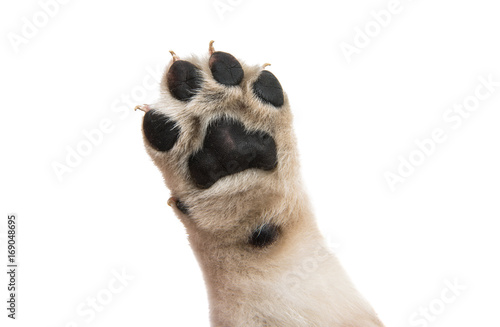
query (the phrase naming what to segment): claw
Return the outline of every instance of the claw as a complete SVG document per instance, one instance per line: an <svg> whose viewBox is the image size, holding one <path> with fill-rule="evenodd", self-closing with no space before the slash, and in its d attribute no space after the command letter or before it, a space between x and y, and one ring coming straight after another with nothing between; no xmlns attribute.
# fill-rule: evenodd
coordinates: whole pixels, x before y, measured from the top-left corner
<svg viewBox="0 0 500 327"><path fill-rule="evenodd" d="M152 109L146 104L142 104L144 105L137 105L134 109L134 111L139 110L140 110L146 113Z"/></svg>
<svg viewBox="0 0 500 327"><path fill-rule="evenodd" d="M209 55L211 56L215 51L214 47L213 46L214 40L211 40L209 43Z"/></svg>
<svg viewBox="0 0 500 327"><path fill-rule="evenodd" d="M170 197L167 202L167 204L171 207L175 208L176 206L177 199L174 197Z"/></svg>
<svg viewBox="0 0 500 327"><path fill-rule="evenodd" d="M181 59L176 55L174 51L170 50L169 52L170 52L173 58L174 63L176 61Z"/></svg>
<svg viewBox="0 0 500 327"><path fill-rule="evenodd" d="M262 69L265 69L266 67L272 65L269 63L265 63L264 65L263 63Z"/></svg>

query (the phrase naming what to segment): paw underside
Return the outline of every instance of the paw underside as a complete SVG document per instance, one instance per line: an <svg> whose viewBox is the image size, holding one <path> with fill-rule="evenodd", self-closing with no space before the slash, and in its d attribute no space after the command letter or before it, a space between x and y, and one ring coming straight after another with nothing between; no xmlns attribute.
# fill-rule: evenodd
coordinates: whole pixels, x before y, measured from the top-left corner
<svg viewBox="0 0 500 327"><path fill-rule="evenodd" d="M277 145L273 136L266 132L257 130L249 130L241 120L224 118L214 118L208 125L207 130L198 132L204 133L204 140L201 149L192 152L187 162L190 180L198 189L207 189L226 176L233 175L248 169L257 169L268 171L275 169L278 164L277 151ZM204 79L201 69L191 62L179 59L174 53L174 60L167 73L166 78L167 88L174 100L187 104L198 96L204 85ZM146 110L143 122L143 129L145 137L152 148L160 152L167 152L174 148L182 132L176 121L162 112L154 109ZM211 44L210 51L209 66L213 80L227 88L228 92L232 88L240 88L245 73L239 61L229 53L218 51L214 51ZM270 71L262 70L257 78L253 83L251 89L256 99L269 106L274 110L280 110L284 103L284 95L283 90L277 78Z"/></svg>
<svg viewBox="0 0 500 327"><path fill-rule="evenodd" d="M255 300L250 306L251 316L260 307L263 320L268 317L276 321L282 320L289 323L258 322L262 325L290 326L299 321L311 321L308 326L319 325L311 322L330 320L325 314L333 314L332 320L337 326L382 326L370 308L358 297L349 281L325 249L323 241L312 221L312 215L300 187L294 178L298 175L296 152L291 124L292 120L287 99L277 78L264 67L242 65L235 57L228 53L216 51L210 46L208 59L181 60L175 54L162 83L162 97L156 108L145 105L139 108L144 111L143 130L147 150L162 173L172 193L169 203L187 228L191 244L207 274L205 279L218 294L210 300L215 302L214 317L218 314L229 322L240 313L240 304L250 298ZM288 288L288 281L273 276L295 276L292 270L306 258L317 256L317 252L327 252L320 257L322 266L300 281L306 286L312 285L311 289L295 291ZM268 314L267 300L274 301L281 309ZM280 301L280 295L290 297L291 301ZM218 323L217 325L234 326L244 324ZM329 272L334 283L327 282ZM315 282L314 276L319 276L319 284ZM259 285L269 275L270 279Z"/></svg>

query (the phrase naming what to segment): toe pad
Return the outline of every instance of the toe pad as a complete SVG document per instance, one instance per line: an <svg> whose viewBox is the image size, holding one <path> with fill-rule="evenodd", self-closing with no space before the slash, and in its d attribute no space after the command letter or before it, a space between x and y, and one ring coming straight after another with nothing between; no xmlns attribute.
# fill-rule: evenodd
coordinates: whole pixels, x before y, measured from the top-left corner
<svg viewBox="0 0 500 327"><path fill-rule="evenodd" d="M263 70L253 86L253 90L255 95L263 101L272 105L276 107L281 107L284 103L284 96L282 87L275 75L268 71Z"/></svg>
<svg viewBox="0 0 500 327"><path fill-rule="evenodd" d="M144 135L153 148L159 151L169 151L173 147L177 140L180 132L174 121L167 116L155 110L150 110L144 115L143 124Z"/></svg>
<svg viewBox="0 0 500 327"><path fill-rule="evenodd" d="M222 52L214 52L211 56L209 61L209 65L213 76L215 80L221 84L233 86L235 85L239 85L243 79L244 74L243 69L241 65L235 57L228 53Z"/></svg>

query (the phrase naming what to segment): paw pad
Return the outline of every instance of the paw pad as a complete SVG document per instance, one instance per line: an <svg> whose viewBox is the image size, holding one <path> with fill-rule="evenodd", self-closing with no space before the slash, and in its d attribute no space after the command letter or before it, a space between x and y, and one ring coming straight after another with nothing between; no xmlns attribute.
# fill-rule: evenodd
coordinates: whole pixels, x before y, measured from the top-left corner
<svg viewBox="0 0 500 327"><path fill-rule="evenodd" d="M209 66L213 76L215 80L221 84L232 86L240 84L243 79L244 75L243 69L241 65L235 57L228 53L218 51L213 53L210 58L209 62Z"/></svg>
<svg viewBox="0 0 500 327"><path fill-rule="evenodd" d="M263 70L257 80L253 85L253 90L256 96L260 98L263 101L272 105L276 107L281 107L284 103L284 99L283 90L277 78L270 71Z"/></svg>
<svg viewBox="0 0 500 327"><path fill-rule="evenodd" d="M276 145L274 139L268 134L264 132L252 132L246 131L242 123L235 121L230 121L225 119L221 119L211 123L208 129L204 140L203 147L200 151L192 155L189 161L189 168L191 176L198 187L203 188L208 188L221 178L230 175L243 171L250 168L255 168L265 170L271 170L277 165L277 158Z"/></svg>
<svg viewBox="0 0 500 327"><path fill-rule="evenodd" d="M195 131L205 134L201 149L188 155L187 165L190 177L196 187L203 189L209 188L223 177L238 173L251 168L267 171L273 170L278 165L277 148L274 138L269 134L263 131L247 129L244 123L235 119L214 117L208 124L206 131ZM196 95L202 99L207 100L214 94L205 92L204 87L205 79L213 78L216 82L228 87L217 89L219 93L229 92L229 87L235 87L241 88L244 95L247 88L241 86L245 73L241 64L234 56L228 53L214 50L211 42L209 51L210 55L208 66L212 76L202 73L203 63L197 62L196 65L186 60L180 60L172 51L173 61L166 74L165 83L172 97L188 104ZM178 141L183 123L178 124L172 118L157 110L148 110L144 116L143 125L144 135L151 147L158 151L166 152L172 149ZM250 89L250 95L258 98L264 103L279 107L284 104L284 95L283 90L278 80L271 72L262 70ZM198 114L195 107L193 107L194 115Z"/></svg>
<svg viewBox="0 0 500 327"><path fill-rule="evenodd" d="M177 141L180 131L176 125L174 121L173 121L163 114L154 110L150 110L145 114L143 122L143 127L144 133L146 138L153 148L159 151L167 151L171 149Z"/></svg>
<svg viewBox="0 0 500 327"><path fill-rule="evenodd" d="M195 95L197 90L201 87L202 81L202 77L199 68L187 61L181 60L176 60L171 66L167 74L167 80L168 88L173 97L182 101L188 101Z"/></svg>
<svg viewBox="0 0 500 327"><path fill-rule="evenodd" d="M276 241L278 237L279 233L279 229L276 225L272 224L263 224L253 232L249 240L250 244L256 247L263 248L270 245Z"/></svg>

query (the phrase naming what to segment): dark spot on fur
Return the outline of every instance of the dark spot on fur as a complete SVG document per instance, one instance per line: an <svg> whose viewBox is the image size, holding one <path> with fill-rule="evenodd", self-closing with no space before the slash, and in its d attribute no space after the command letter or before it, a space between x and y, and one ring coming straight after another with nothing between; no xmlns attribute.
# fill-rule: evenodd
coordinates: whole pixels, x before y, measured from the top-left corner
<svg viewBox="0 0 500 327"><path fill-rule="evenodd" d="M185 203L180 201L181 200L177 200L176 202L176 206L178 210L182 212L182 213L187 215L189 213L188 208L188 207Z"/></svg>
<svg viewBox="0 0 500 327"><path fill-rule="evenodd" d="M268 103L276 107L281 107L284 103L284 96L282 87L277 78L270 71L263 70L260 75L256 81L253 85L253 90L256 96L266 103Z"/></svg>
<svg viewBox="0 0 500 327"><path fill-rule="evenodd" d="M240 84L244 76L244 72L241 65L235 57L228 53L219 51L212 54L209 60L209 65L213 76L216 81L224 85L232 85L232 86Z"/></svg>
<svg viewBox="0 0 500 327"><path fill-rule="evenodd" d="M202 76L199 69L193 64L187 61L181 60L176 60L171 66L167 74L167 85L172 96L179 100L186 101L190 100L196 93L201 86L202 82Z"/></svg>
<svg viewBox="0 0 500 327"><path fill-rule="evenodd" d="M167 151L171 149L177 141L180 131L173 120L172 120L167 116L156 110L150 110L144 115L143 124L144 135L153 148L159 151Z"/></svg>
<svg viewBox="0 0 500 327"><path fill-rule="evenodd" d="M278 237L279 233L279 229L276 225L272 224L267 224L267 223L260 226L255 230L253 232L249 240L250 244L256 247L262 248L270 245L275 242Z"/></svg>
<svg viewBox="0 0 500 327"><path fill-rule="evenodd" d="M207 130L202 149L190 157L188 165L191 176L196 185L200 188L204 189L208 188L223 177L230 175L252 168L260 169L268 171L274 169L277 164L277 153L275 141L270 135L262 131L247 131L241 122L224 119L218 119L210 124Z"/></svg>

